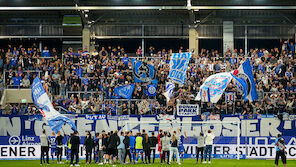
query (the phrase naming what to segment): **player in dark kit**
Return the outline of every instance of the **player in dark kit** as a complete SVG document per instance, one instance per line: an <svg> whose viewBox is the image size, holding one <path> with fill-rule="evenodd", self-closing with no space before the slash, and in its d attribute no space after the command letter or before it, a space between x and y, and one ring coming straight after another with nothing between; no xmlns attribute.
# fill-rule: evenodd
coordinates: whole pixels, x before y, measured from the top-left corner
<svg viewBox="0 0 296 167"><path fill-rule="evenodd" d="M75 131L73 136L70 138L71 150L71 166L73 166L74 157L75 155L76 163L75 161L75 166L79 166L78 161L79 163L79 151L80 139L78 135L78 133L79 132Z"/></svg>
<svg viewBox="0 0 296 167"><path fill-rule="evenodd" d="M92 153L94 146L94 141L91 135L90 131L87 131L86 133L86 137L84 142L84 146L86 151L86 164L90 164L92 159Z"/></svg>
<svg viewBox="0 0 296 167"><path fill-rule="evenodd" d="M154 152L152 153L153 155L153 164L155 162L155 158L156 146L158 142L157 136L156 138L154 132L152 132L152 136L150 137L151 145L151 152Z"/></svg>
<svg viewBox="0 0 296 167"><path fill-rule="evenodd" d="M62 136L60 131L59 130L56 138L57 148L57 158L58 164L63 164L62 159L63 145L63 141L64 137Z"/></svg>
<svg viewBox="0 0 296 167"><path fill-rule="evenodd" d="M120 142L120 139L118 135L117 136L118 131L116 130L115 132L110 135L109 140L108 148L109 150L109 157L110 155L109 159L113 160L113 167L115 167L116 158L118 151L117 153L117 148Z"/></svg>
<svg viewBox="0 0 296 167"><path fill-rule="evenodd" d="M125 137L123 142L125 146L125 151L124 162L124 164L127 156L128 156L131 164L132 160L132 157L130 151L130 143L129 132L127 132L129 131L125 132Z"/></svg>

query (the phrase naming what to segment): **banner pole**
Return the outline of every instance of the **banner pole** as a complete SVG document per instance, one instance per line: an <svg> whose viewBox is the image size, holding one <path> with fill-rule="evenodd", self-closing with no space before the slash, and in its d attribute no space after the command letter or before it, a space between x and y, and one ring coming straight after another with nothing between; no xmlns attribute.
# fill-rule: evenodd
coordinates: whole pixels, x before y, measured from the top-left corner
<svg viewBox="0 0 296 167"><path fill-rule="evenodd" d="M240 159L239 155L240 157L240 121L241 120L237 121L237 160L239 160Z"/></svg>

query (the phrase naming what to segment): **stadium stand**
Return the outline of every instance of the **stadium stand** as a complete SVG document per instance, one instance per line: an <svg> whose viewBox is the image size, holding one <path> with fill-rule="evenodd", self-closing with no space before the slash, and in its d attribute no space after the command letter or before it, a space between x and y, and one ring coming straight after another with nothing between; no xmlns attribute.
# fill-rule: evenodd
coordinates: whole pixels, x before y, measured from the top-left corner
<svg viewBox="0 0 296 167"><path fill-rule="evenodd" d="M237 68L246 58L250 58L255 78L259 100L252 102L242 100L241 92L237 92L233 83L228 86L226 92L236 92L236 97L233 103L226 103L223 97L218 103L213 105L201 104L201 109L202 113L211 111L215 114L280 114L284 113L295 114L296 110L296 85L295 66L296 62L295 49L295 44L288 40L283 43L281 39L281 48L275 48L268 50L263 48L259 49L251 49L246 56L242 49L230 51L222 54L215 50L210 50L202 49L199 55L194 55L190 61L187 73L188 82L181 88L176 87L172 100L167 104L165 98L162 94L165 90L165 85L169 69L169 59L174 50L170 49L164 49L160 51L155 51L151 46L148 55L144 57L140 55L141 51L137 50L135 57L129 56L121 46L115 46L101 47L92 51L84 50L74 50L70 48L62 54L58 54L54 48L49 51L46 46L41 51L35 46L24 48L23 45L15 46L10 45L6 48L1 50L2 70L4 67L4 85L9 89L29 88L32 83L33 79L37 76L41 77L45 89L52 99L54 104L62 113L73 114L107 114L111 115L156 114L174 114L176 110L176 104L193 104L198 103L193 100L204 80L210 75L221 72L228 72ZM158 81L156 96L149 97L147 91L147 85L150 83L137 83L131 100L126 100L119 97L115 97L114 89L120 85L125 85L133 83L131 58L139 59L153 65L157 72L156 76ZM2 109L2 114L14 114L21 115L26 114L30 115L36 113L34 105L25 103L7 103L6 107ZM148 113L138 113L137 104L145 99L151 101ZM184 52L189 51L181 48L175 52Z"/></svg>

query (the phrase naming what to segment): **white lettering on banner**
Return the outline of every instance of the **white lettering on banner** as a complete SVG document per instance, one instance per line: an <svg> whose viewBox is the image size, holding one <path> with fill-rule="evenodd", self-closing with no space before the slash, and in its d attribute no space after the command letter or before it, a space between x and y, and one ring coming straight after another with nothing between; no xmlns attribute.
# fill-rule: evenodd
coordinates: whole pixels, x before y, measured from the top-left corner
<svg viewBox="0 0 296 167"><path fill-rule="evenodd" d="M209 130L211 129L214 133L215 136L220 136L222 132L222 124L217 124L218 123L214 124L206 124L202 126L203 133L205 130ZM212 120L212 122L221 122L217 120L216 120Z"/></svg>
<svg viewBox="0 0 296 167"><path fill-rule="evenodd" d="M8 117L0 117L0 136L20 136L21 132L21 122L19 117L15 117L11 119Z"/></svg>
<svg viewBox="0 0 296 167"><path fill-rule="evenodd" d="M237 136L238 131L237 128L237 123L233 124L223 124L223 128L224 126L222 134L224 136ZM225 121L234 121L236 122L240 120L238 117L226 117L222 120Z"/></svg>
<svg viewBox="0 0 296 167"><path fill-rule="evenodd" d="M182 121L180 122L187 122L187 124L181 124L183 125L182 130L187 132L189 134L194 133L193 131L192 133L191 126L195 124L189 124L195 121L191 121L193 120L189 117L184 117Z"/></svg>
<svg viewBox="0 0 296 167"><path fill-rule="evenodd" d="M289 145L296 145L296 138L294 137L290 138L292 139L286 144Z"/></svg>
<svg viewBox="0 0 296 167"><path fill-rule="evenodd" d="M134 123L132 124L128 124L127 126L129 127L125 127L126 129L124 130L128 130L136 128L137 125L138 127L138 124ZM130 117L129 120L131 122L138 122L138 118L132 117ZM140 125L141 125L141 124L140 123Z"/></svg>
<svg viewBox="0 0 296 167"><path fill-rule="evenodd" d="M291 121L285 121L284 126L283 128L286 129L292 129L291 125Z"/></svg>
<svg viewBox="0 0 296 167"><path fill-rule="evenodd" d="M115 120L108 120L108 122L105 120L96 120L96 132L97 132L101 133L102 131L103 130L108 131L106 132L113 130L115 130L117 127L117 121Z"/></svg>
<svg viewBox="0 0 296 167"><path fill-rule="evenodd" d="M150 132L156 129L169 129L181 127L181 131L185 131L189 134L194 133L198 134L200 132L210 128L213 129L216 136L237 136L237 123L213 124L204 124L194 123L192 117L176 117L176 119L173 117L163 116L159 116L155 117L129 117L128 120L124 120L120 121L116 120L88 120L83 117L72 118L78 127L78 132L83 134L87 130L99 132L103 130L109 131L117 129L132 130L136 132L143 129L149 129ZM267 136L271 137L283 132L284 126L288 127L290 123L286 121L282 121L282 124L278 119L272 118L263 118L259 120L255 119L247 120L241 120L240 126L240 130L241 136L256 137L263 136L261 137ZM23 126L26 120L22 119L19 117L0 117L0 136L22 136L26 135L26 131L31 131L30 135L40 136L44 128L49 136L51 133L51 129L45 121L41 121L37 120L31 121L30 129L28 129ZM224 117L222 121L240 121L239 117ZM70 134L72 131L69 125L63 126L63 130L66 134ZM142 124L139 122L158 122L158 120L161 124ZM128 124L128 127L126 127L126 122L135 122L132 124ZM286 136L292 135L290 134L283 134ZM210 120L213 121L221 121L219 120ZM179 121L178 125L175 121ZM294 121L292 126L294 128ZM292 133L290 130L288 133Z"/></svg>
<svg viewBox="0 0 296 167"><path fill-rule="evenodd" d="M31 123L31 121L25 121L25 129L30 129Z"/></svg>
<svg viewBox="0 0 296 167"><path fill-rule="evenodd" d="M80 135L86 134L85 133L86 131L90 131L92 130L92 126L91 124L95 121L91 120L88 120L83 117L78 117L77 120L77 130Z"/></svg>
<svg viewBox="0 0 296 167"><path fill-rule="evenodd" d="M156 125L146 124L140 124L140 131L142 132L143 129L145 129L147 133L156 131L156 127L158 127L158 125L154 124ZM141 119L141 121L146 122L154 122L155 120L154 118L144 117Z"/></svg>
<svg viewBox="0 0 296 167"><path fill-rule="evenodd" d="M35 130L35 134L36 136L40 136L42 133L43 129L45 129L47 133L47 134L51 134L51 129L48 124L47 121L37 121L36 119L34 129Z"/></svg>
<svg viewBox="0 0 296 167"><path fill-rule="evenodd" d="M280 124L280 120L273 118L264 118L266 119L261 119L260 132L261 132L260 136L276 136L280 133L282 133L277 129Z"/></svg>
<svg viewBox="0 0 296 167"><path fill-rule="evenodd" d="M72 132L72 129L70 125L69 124L65 124L67 125L64 125L62 129L63 133L68 134L66 135L70 135L69 131L70 132ZM73 121L75 121L74 118Z"/></svg>
<svg viewBox="0 0 296 167"><path fill-rule="evenodd" d="M31 145L28 143L33 142L35 141L35 137L23 136L22 137L23 145L27 145L25 144ZM33 144L37 144L39 143L35 143Z"/></svg>
<svg viewBox="0 0 296 167"><path fill-rule="evenodd" d="M259 136L259 131L257 131L256 126L257 123L258 125L258 120L243 120L241 121L242 127L242 136Z"/></svg>

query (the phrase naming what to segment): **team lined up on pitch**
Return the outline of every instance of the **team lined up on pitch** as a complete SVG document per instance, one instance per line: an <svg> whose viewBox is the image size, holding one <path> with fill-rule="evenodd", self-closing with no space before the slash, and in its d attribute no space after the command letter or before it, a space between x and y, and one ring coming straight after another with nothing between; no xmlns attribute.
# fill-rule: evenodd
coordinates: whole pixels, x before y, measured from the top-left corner
<svg viewBox="0 0 296 167"><path fill-rule="evenodd" d="M184 140L187 136L186 132L182 133L180 129L172 132L160 130L157 137L153 131L150 136L144 130L140 133L135 134L131 131L124 132L112 131L106 133L103 129L102 133L96 133L94 138L90 132L86 132L86 136L83 144L86 154L86 164L91 164L92 160L100 165L107 164L112 164L116 167L116 163L124 164L128 163L133 164L141 163L146 164L155 163L156 155L156 151L158 151L161 164L164 163L170 164L176 160L176 163L180 165L184 158ZM44 129L43 133L40 137L41 147L41 153L40 162L42 165L46 161L49 165L49 147L50 149L53 163L56 155L58 165L59 164L64 164L62 158L63 148L65 148L66 154L66 161L70 160L70 165L79 166L79 150L81 142L77 131L69 135L62 136L59 131L57 135L53 132L52 136L47 136ZM201 157L201 163L207 163L211 163L211 159L213 140L215 137L211 130L207 130L205 134L201 132L197 138L197 164L198 162L198 158ZM66 138L67 143L63 143L64 138ZM126 161L128 156L129 161ZM204 157L206 161L203 161Z"/></svg>

